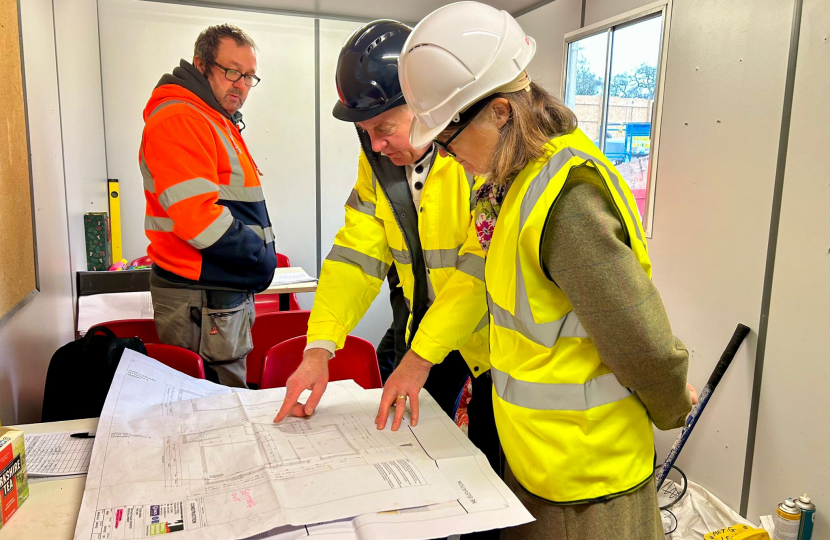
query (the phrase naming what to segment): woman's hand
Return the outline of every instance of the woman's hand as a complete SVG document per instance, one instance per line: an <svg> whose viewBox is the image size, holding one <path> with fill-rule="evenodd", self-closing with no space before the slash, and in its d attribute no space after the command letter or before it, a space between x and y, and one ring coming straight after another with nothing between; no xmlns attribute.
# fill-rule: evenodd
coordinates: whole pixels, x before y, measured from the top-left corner
<svg viewBox="0 0 830 540"><path fill-rule="evenodd" d="M687 387L690 393L691 401L693 406L697 404L698 402L698 394L695 388L689 383L687 383Z"/></svg>
<svg viewBox="0 0 830 540"><path fill-rule="evenodd" d="M425 383L433 364L410 349L406 354L399 365L390 376L385 384L376 421L377 429L381 430L385 428L387 421L390 407L395 404L395 412L391 431L398 431L405 411L407 396L410 400L411 416L410 423L413 427L417 425L419 416L419 405L418 396Z"/></svg>

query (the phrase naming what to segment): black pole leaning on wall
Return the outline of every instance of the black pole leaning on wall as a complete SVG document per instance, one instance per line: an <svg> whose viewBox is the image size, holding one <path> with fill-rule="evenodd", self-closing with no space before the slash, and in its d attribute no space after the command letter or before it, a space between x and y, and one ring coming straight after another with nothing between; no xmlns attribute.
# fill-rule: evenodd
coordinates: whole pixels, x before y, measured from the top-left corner
<svg viewBox="0 0 830 540"><path fill-rule="evenodd" d="M759 324L748 433L740 509L740 514L746 518L748 509L758 422L759 406L766 347L776 251L777 247L782 198L790 129L802 14L803 0L794 0L794 6L783 105L773 196L760 320Z"/></svg>

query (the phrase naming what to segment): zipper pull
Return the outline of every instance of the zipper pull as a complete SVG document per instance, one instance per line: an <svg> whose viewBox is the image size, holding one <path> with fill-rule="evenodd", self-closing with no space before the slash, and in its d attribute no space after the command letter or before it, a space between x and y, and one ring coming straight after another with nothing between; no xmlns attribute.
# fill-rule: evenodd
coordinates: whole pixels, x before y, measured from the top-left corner
<svg viewBox="0 0 830 540"><path fill-rule="evenodd" d="M219 333L215 323L215 316L211 314L212 326L212 327L210 331L210 335L216 335Z"/></svg>

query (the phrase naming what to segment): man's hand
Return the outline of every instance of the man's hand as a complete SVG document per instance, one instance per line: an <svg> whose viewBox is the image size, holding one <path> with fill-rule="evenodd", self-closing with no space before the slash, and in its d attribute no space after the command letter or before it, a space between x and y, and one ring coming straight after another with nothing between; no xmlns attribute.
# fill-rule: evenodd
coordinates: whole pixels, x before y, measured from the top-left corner
<svg viewBox="0 0 830 540"><path fill-rule="evenodd" d="M328 350L317 348L305 351L302 363L286 382L286 392L284 401L274 421L276 423L281 421L290 413L294 416L302 417L309 416L313 413L321 398L327 386L329 376L328 365L330 354ZM297 401L305 389L311 390L311 395L304 405Z"/></svg>
<svg viewBox="0 0 830 540"><path fill-rule="evenodd" d="M406 397L410 399L411 417L411 426L417 426L419 414L419 405L418 396L425 383L433 364L410 349L406 354L399 365L385 383L381 401L376 419L377 429L381 430L385 428L387 421L390 407L394 404L396 407L391 431L398 431L406 408Z"/></svg>

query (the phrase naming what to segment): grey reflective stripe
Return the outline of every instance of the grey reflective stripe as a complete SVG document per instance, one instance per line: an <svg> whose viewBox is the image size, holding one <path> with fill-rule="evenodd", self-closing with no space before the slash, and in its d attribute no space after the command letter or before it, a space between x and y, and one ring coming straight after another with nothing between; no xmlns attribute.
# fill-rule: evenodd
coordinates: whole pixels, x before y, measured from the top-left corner
<svg viewBox="0 0 830 540"><path fill-rule="evenodd" d="M526 338L546 348L552 348L558 339L569 337L588 338L587 334L573 311L569 312L558 320L542 323L533 322L532 315L530 319L523 319L512 314L507 310L495 303L488 293L488 306L493 319L493 324L497 326L518 332Z"/></svg>
<svg viewBox="0 0 830 540"><path fill-rule="evenodd" d="M528 339L548 348L552 348L559 336L566 319L571 313L564 315L561 319L544 323L536 323L531 309L519 256L518 248L516 254L516 287L514 315L494 303L491 312L494 318L495 325L516 330ZM551 180L574 155L570 148L564 148L550 159L531 182L523 198L520 209L520 231L522 230L531 212L538 202Z"/></svg>
<svg viewBox="0 0 830 540"><path fill-rule="evenodd" d="M252 202L257 202L265 200L263 191L261 186L250 186L252 187L237 186L219 185L219 199L231 201Z"/></svg>
<svg viewBox="0 0 830 540"><path fill-rule="evenodd" d="M154 194L155 192L155 188L154 179L146 163L143 150L144 149L140 149L140 169L143 181L143 186L144 190Z"/></svg>
<svg viewBox="0 0 830 540"><path fill-rule="evenodd" d="M411 254L407 251L400 251L393 248L390 248L393 257L395 261L401 264L412 264Z"/></svg>
<svg viewBox="0 0 830 540"><path fill-rule="evenodd" d="M574 155L570 148L564 148L552 157L531 182L525 194L521 204L520 221L519 228L523 229L529 215L546 189L551 180L557 173Z"/></svg>
<svg viewBox="0 0 830 540"><path fill-rule="evenodd" d="M171 218L149 216L145 215L144 222L144 230L167 232L172 232L174 224Z"/></svg>
<svg viewBox="0 0 830 540"><path fill-rule="evenodd" d="M637 225L637 219L621 186L619 177L608 167L602 162L590 155L581 151L572 149L573 154L579 157L590 161L596 165L603 167L608 175L618 195L623 202L628 213L631 221L634 226L635 233L638 240L643 241L640 231L640 229Z"/></svg>
<svg viewBox="0 0 830 540"><path fill-rule="evenodd" d="M275 238L272 227L262 228L261 226L253 225L247 225L247 227L257 234L266 244L274 241Z"/></svg>
<svg viewBox="0 0 830 540"><path fill-rule="evenodd" d="M229 179L230 186L244 187L244 173L237 154L236 145L229 130L224 130L219 126L208 116L194 105L188 103L192 108L198 112L211 124L212 124L219 135L219 138L222 142L227 154L231 168L230 181Z"/></svg>
<svg viewBox="0 0 830 540"><path fill-rule="evenodd" d="M148 115L147 120L159 112L163 109L171 105L178 104L183 104L187 102L181 100L177 100L169 100L164 102L160 104Z"/></svg>
<svg viewBox="0 0 830 540"><path fill-rule="evenodd" d="M433 269L440 268L448 268L455 267L458 259L458 254L460 250L461 246L455 248L443 249L423 250L425 260L427 268Z"/></svg>
<svg viewBox="0 0 830 540"><path fill-rule="evenodd" d="M483 329L489 325L489 320L490 316L489 313L485 313L484 317L482 319L478 324L475 329L473 333L479 332L479 331Z"/></svg>
<svg viewBox="0 0 830 540"><path fill-rule="evenodd" d="M326 260L354 265L360 268L364 274L383 280L389 271L390 265L351 248L337 245L334 245L326 258Z"/></svg>
<svg viewBox="0 0 830 540"><path fill-rule="evenodd" d="M162 192L158 197L159 202L166 211L170 206L186 199L192 197L209 193L217 193L219 190L219 186L209 180L202 178L194 178L171 186Z"/></svg>
<svg viewBox="0 0 830 540"><path fill-rule="evenodd" d="M232 225L234 219L227 208L222 207L221 214L209 225L193 239L188 240L189 244L197 249L204 249L211 246L219 240L227 231Z"/></svg>
<svg viewBox="0 0 830 540"><path fill-rule="evenodd" d="M482 281L485 281L485 259L472 253L467 253L458 258L456 269Z"/></svg>
<svg viewBox="0 0 830 540"><path fill-rule="evenodd" d="M372 176L372 187L376 192L377 178L373 171Z"/></svg>
<svg viewBox="0 0 830 540"><path fill-rule="evenodd" d="M436 294L432 283L431 278L428 274L427 276L428 301L427 305L428 307L433 304L436 297Z"/></svg>
<svg viewBox="0 0 830 540"><path fill-rule="evenodd" d="M371 203L362 201L356 189L353 188L346 202L346 206L365 214L374 217L376 206Z"/></svg>
<svg viewBox="0 0 830 540"><path fill-rule="evenodd" d="M629 397L632 392L621 385L613 373L604 374L581 384L566 384L531 382L516 379L508 374L491 367L491 373L495 390L499 398L514 405L528 409L552 411L584 411L612 403Z"/></svg>

